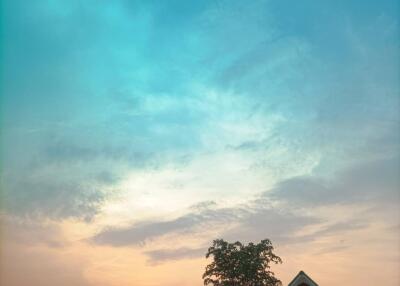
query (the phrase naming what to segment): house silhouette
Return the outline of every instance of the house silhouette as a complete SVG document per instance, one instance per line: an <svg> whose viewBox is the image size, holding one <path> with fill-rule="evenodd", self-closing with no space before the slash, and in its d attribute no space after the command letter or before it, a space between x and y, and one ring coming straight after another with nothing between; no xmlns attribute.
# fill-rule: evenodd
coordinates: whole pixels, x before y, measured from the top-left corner
<svg viewBox="0 0 400 286"><path fill-rule="evenodd" d="M296 275L296 277L287 285L290 286L318 286L318 284L311 279L305 272L301 271Z"/></svg>

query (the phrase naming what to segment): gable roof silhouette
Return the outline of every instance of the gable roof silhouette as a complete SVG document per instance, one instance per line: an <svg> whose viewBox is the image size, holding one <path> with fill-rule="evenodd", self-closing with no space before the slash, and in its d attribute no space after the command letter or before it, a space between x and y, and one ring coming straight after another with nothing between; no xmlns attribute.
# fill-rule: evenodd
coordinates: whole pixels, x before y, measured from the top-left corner
<svg viewBox="0 0 400 286"><path fill-rule="evenodd" d="M305 272L301 271L296 275L296 277L287 285L290 286L299 286L304 283L310 286L318 286L318 284L309 277Z"/></svg>

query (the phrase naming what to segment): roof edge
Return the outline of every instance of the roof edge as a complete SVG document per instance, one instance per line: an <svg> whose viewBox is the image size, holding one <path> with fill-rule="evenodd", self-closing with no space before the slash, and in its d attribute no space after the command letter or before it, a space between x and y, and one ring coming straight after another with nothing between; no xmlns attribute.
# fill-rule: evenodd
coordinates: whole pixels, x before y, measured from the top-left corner
<svg viewBox="0 0 400 286"><path fill-rule="evenodd" d="M313 283L317 286L320 286L312 279L302 270L301 270L288 285L288 286L292 286L296 279L301 275L303 275Z"/></svg>

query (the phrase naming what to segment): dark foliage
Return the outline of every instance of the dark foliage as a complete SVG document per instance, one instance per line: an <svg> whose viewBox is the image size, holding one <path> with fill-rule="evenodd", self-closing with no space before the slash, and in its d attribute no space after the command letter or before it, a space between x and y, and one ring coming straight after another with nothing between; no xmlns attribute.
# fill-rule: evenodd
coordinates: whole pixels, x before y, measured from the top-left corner
<svg viewBox="0 0 400 286"><path fill-rule="evenodd" d="M205 258L213 257L213 261L206 267L206 271L203 275L204 285L221 286L278 286L282 285L281 281L275 277L273 272L270 269L270 263L282 263L282 259L273 253L273 247L271 241L266 239L257 244L251 243L244 245L241 242L229 243L221 239L214 240L213 244L208 250Z"/></svg>

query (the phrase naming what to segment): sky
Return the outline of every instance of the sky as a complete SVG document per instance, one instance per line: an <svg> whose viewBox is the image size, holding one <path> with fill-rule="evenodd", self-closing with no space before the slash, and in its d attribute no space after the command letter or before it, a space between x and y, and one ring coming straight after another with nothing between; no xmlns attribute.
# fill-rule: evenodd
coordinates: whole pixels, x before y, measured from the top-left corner
<svg viewBox="0 0 400 286"><path fill-rule="evenodd" d="M301 269L321 285L378 285L395 286L400 284L400 59L399 2L394 0L287 1L283 0L225 1L31 0L3 0L1 10L1 103L0 284L8 286L71 286L200 286L207 261L204 254L214 239L222 238L229 241L256 242L269 237L284 263L271 268L286 286Z"/></svg>

